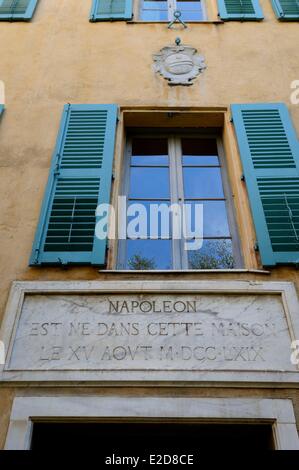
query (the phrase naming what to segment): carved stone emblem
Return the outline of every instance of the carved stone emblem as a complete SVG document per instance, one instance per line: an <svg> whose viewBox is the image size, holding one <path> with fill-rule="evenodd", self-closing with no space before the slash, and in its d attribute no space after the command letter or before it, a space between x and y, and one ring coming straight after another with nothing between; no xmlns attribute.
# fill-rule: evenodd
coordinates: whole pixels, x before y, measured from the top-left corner
<svg viewBox="0 0 299 470"><path fill-rule="evenodd" d="M195 48L190 46L181 45L179 37L176 40L176 45L167 46L161 49L159 53L154 55L154 65L155 71L161 74L167 80L169 85L185 85L189 86L193 84L193 80L206 68L205 62L203 56L200 56Z"/></svg>

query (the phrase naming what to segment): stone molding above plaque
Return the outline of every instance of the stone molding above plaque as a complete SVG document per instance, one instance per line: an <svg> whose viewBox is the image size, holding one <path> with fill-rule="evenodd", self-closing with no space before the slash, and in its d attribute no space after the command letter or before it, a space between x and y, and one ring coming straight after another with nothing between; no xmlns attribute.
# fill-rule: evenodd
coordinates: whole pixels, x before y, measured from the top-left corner
<svg viewBox="0 0 299 470"><path fill-rule="evenodd" d="M193 81L206 67L205 61L203 56L199 55L194 47L180 44L179 38L177 38L176 45L170 45L162 48L158 54L154 54L154 70L168 80L168 85L182 85L189 86L193 84Z"/></svg>
<svg viewBox="0 0 299 470"><path fill-rule="evenodd" d="M103 385L116 382L128 385L139 383L179 384L192 383L202 387L210 384L226 386L250 383L280 386L299 386L298 367L291 362L291 340L299 337L299 303L294 285L288 282L211 281L146 281L41 282L13 282L0 336L7 349L6 361L0 372L0 383L34 384L49 383L74 385L81 382Z"/></svg>

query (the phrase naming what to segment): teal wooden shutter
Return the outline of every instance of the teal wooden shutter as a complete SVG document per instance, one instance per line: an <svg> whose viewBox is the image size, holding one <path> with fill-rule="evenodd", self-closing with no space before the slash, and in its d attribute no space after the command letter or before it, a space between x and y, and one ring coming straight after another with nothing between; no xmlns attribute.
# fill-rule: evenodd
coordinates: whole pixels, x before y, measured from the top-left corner
<svg viewBox="0 0 299 470"><path fill-rule="evenodd" d="M232 113L250 204L255 226L259 251L263 265L271 266L281 263L299 263L299 143L286 106L282 104L239 104L232 106Z"/></svg>
<svg viewBox="0 0 299 470"><path fill-rule="evenodd" d="M273 8L278 18L283 21L298 21L299 19L299 0L272 0L272 2Z"/></svg>
<svg viewBox="0 0 299 470"><path fill-rule="evenodd" d="M262 20L264 17L258 0L218 0L218 4L219 14L222 20Z"/></svg>
<svg viewBox="0 0 299 470"><path fill-rule="evenodd" d="M124 20L131 20L133 15L133 0L93 0L90 18L91 21Z"/></svg>
<svg viewBox="0 0 299 470"><path fill-rule="evenodd" d="M13 21L20 20L27 21L31 19L35 10L38 0L0 0L0 20L4 20Z"/></svg>
<svg viewBox="0 0 299 470"><path fill-rule="evenodd" d="M30 261L30 265L49 264L89 264L104 265L105 261L107 240L99 240L95 235L95 227L97 220L95 214L98 203L110 203L110 196L117 110L117 105L67 105L64 109L55 151L53 157L48 181Z"/></svg>

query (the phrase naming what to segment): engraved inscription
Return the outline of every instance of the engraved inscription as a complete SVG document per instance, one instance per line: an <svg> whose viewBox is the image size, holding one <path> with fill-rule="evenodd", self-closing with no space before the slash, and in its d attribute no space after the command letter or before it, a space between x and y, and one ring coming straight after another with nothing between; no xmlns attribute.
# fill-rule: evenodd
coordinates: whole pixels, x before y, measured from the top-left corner
<svg viewBox="0 0 299 470"><path fill-rule="evenodd" d="M51 369L72 370L258 370L294 370L289 360L289 349L290 339L280 295L262 295L204 294L196 295L174 294L170 295L146 294L110 295L96 294L44 295L27 295L23 306L9 363L7 369L47 370Z"/></svg>

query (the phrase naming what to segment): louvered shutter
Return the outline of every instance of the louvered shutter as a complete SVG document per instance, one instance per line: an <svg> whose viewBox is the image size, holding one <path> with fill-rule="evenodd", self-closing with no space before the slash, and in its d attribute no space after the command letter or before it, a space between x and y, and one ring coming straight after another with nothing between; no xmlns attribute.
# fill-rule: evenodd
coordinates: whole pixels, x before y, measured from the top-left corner
<svg viewBox="0 0 299 470"><path fill-rule="evenodd" d="M262 20L264 17L258 0L218 0L218 4L219 14L222 20Z"/></svg>
<svg viewBox="0 0 299 470"><path fill-rule="evenodd" d="M298 21L299 19L299 0L272 0L272 2L273 8L278 18L283 21Z"/></svg>
<svg viewBox="0 0 299 470"><path fill-rule="evenodd" d="M131 20L133 15L133 0L93 0L92 8L91 13L90 20L93 21L118 20Z"/></svg>
<svg viewBox="0 0 299 470"><path fill-rule="evenodd" d="M249 199L254 221L259 249L263 265L272 266L281 263L299 263L299 143L286 106L282 104L241 104L232 106L232 115L239 147Z"/></svg>
<svg viewBox="0 0 299 470"><path fill-rule="evenodd" d="M117 105L67 105L64 110L45 195L42 207L41 214L30 261L30 265L46 264L62 264L75 263L105 265L106 240L99 240L95 235L96 218L95 213L98 203L110 203L110 196L117 110Z"/></svg>
<svg viewBox="0 0 299 470"><path fill-rule="evenodd" d="M0 0L0 20L10 20L8 21L17 20L22 20L27 21L31 19L35 10L38 0Z"/></svg>

